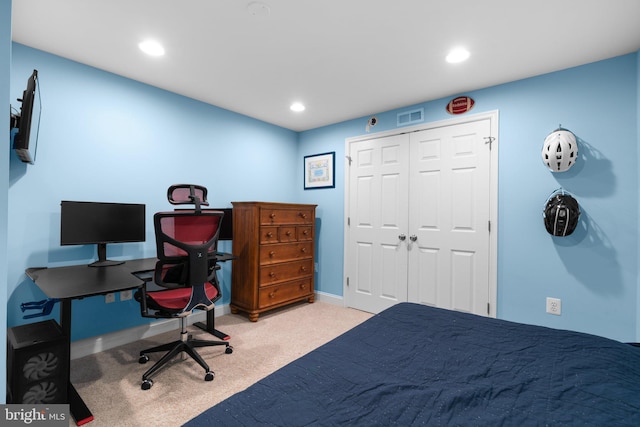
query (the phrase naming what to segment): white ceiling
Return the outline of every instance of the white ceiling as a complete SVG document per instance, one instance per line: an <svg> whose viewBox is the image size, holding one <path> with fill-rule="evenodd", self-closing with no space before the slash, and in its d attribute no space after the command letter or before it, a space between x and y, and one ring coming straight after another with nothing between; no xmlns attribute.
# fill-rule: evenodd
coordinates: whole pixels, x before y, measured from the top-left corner
<svg viewBox="0 0 640 427"><path fill-rule="evenodd" d="M12 0L12 37L13 41L296 131L301 131L490 86L605 59L640 50L640 0L456 0L260 0L257 11L269 11L268 15L256 14L250 0ZM147 57L136 47L144 38L153 38L164 44L167 54L160 58ZM472 53L468 62L450 65L444 59L450 48L463 45ZM308 108L300 114L288 110L292 101L302 101Z"/></svg>

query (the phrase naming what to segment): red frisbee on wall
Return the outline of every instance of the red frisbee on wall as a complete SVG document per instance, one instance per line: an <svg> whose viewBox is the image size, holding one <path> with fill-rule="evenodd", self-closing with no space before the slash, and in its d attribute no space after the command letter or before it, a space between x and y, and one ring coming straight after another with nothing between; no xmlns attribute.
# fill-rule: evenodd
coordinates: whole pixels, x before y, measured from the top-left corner
<svg viewBox="0 0 640 427"><path fill-rule="evenodd" d="M454 115L461 114L465 113L472 109L476 101L469 97L461 96L455 98L448 103L446 107L447 112Z"/></svg>

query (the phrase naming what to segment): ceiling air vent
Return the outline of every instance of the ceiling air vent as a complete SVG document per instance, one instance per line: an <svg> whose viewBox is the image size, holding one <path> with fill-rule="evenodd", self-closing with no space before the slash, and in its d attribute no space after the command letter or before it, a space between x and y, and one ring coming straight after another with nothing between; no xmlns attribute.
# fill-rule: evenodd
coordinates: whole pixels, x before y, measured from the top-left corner
<svg viewBox="0 0 640 427"><path fill-rule="evenodd" d="M397 118L397 126L405 126L411 124L422 122L424 119L424 108L417 109L398 113Z"/></svg>

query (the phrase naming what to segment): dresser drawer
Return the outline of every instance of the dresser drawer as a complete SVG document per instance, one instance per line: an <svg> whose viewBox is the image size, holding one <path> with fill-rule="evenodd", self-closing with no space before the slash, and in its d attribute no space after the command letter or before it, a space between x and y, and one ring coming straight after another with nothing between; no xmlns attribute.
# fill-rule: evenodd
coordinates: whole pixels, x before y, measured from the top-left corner
<svg viewBox="0 0 640 427"><path fill-rule="evenodd" d="M279 231L279 227L273 226L264 226L260 228L260 243L263 244L274 243L278 243L279 239L278 235Z"/></svg>
<svg viewBox="0 0 640 427"><path fill-rule="evenodd" d="M314 216L312 209L303 208L297 209L273 209L263 208L260 212L260 223L264 225L287 224L311 224Z"/></svg>
<svg viewBox="0 0 640 427"><path fill-rule="evenodd" d="M259 286L266 286L281 282L299 278L311 275L313 272L313 259L308 259L306 260L277 264L265 265L260 267Z"/></svg>
<svg viewBox="0 0 640 427"><path fill-rule="evenodd" d="M295 242L299 240L313 240L312 226L297 226L287 225L285 226L262 226L260 229L260 244L279 243L284 243Z"/></svg>
<svg viewBox="0 0 640 427"><path fill-rule="evenodd" d="M314 291L311 288L311 278L306 279L260 288L259 293L259 297L258 308L264 308L298 298L302 298L309 295Z"/></svg>
<svg viewBox="0 0 640 427"><path fill-rule="evenodd" d="M278 228L279 241L283 243L289 242L293 242L297 241L297 231L295 226L282 226Z"/></svg>
<svg viewBox="0 0 640 427"><path fill-rule="evenodd" d="M301 241L313 240L313 230L312 226L298 226L296 235L298 240Z"/></svg>
<svg viewBox="0 0 640 427"><path fill-rule="evenodd" d="M259 261L260 265L284 262L310 258L313 258L313 242L302 242L298 243L287 243L264 245L259 247Z"/></svg>

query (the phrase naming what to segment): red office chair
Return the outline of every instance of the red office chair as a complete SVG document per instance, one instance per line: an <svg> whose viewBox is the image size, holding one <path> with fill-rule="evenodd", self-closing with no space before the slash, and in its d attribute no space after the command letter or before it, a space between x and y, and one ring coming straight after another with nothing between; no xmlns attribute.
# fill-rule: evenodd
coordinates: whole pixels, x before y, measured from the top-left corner
<svg viewBox="0 0 640 427"><path fill-rule="evenodd" d="M220 268L215 261L218 236L223 215L221 211L202 211L200 205L208 205L206 199L207 191L204 187L193 185L173 185L168 192L168 198L171 204L194 204L196 209L161 212L154 214L154 222L158 261L155 268L154 279L155 284L161 287L156 290L149 290L146 283L135 295L141 306L142 317L165 318L179 318L181 323L181 336L180 340L154 347L140 352L139 363L145 363L149 361L148 353L167 351L165 355L142 375L142 389L147 390L154 384L150 377L177 355L185 352L195 360L205 371L205 381L214 380L214 373L194 348L208 346L225 346L225 353L230 354L233 350L227 341L195 340L187 331L187 317L195 309L212 310L215 302L222 296L215 271Z"/></svg>

